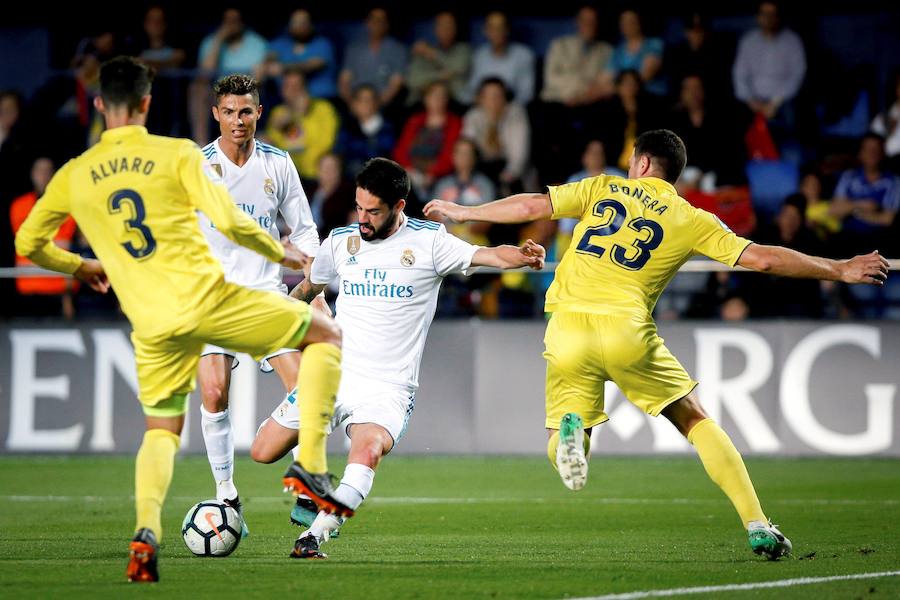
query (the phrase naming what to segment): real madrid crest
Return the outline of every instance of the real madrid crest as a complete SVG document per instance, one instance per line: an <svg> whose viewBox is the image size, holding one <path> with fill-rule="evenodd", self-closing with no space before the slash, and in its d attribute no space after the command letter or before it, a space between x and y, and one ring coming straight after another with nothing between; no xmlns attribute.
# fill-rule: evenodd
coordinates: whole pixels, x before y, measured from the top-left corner
<svg viewBox="0 0 900 600"><path fill-rule="evenodd" d="M266 178L264 181L264 192L268 195L275 195L275 188L273 180L270 178Z"/></svg>
<svg viewBox="0 0 900 600"><path fill-rule="evenodd" d="M361 240L360 236L350 236L347 240L347 250L351 255L355 255L359 251L361 244Z"/></svg>
<svg viewBox="0 0 900 600"><path fill-rule="evenodd" d="M402 265L406 267L410 267L414 265L415 261L415 257L411 249L405 249L402 253L400 261Z"/></svg>
<svg viewBox="0 0 900 600"><path fill-rule="evenodd" d="M211 163L210 165L220 178L221 177L223 176L223 172L221 164L217 163Z"/></svg>

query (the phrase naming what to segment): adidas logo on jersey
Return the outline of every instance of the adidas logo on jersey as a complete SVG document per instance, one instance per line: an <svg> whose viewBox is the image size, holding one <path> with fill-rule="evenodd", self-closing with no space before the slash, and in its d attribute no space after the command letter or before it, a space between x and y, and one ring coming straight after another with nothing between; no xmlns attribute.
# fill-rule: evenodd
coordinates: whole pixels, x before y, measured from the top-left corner
<svg viewBox="0 0 900 600"><path fill-rule="evenodd" d="M345 264L348 265L352 265L357 264L357 260L355 256L352 256L348 258Z"/></svg>

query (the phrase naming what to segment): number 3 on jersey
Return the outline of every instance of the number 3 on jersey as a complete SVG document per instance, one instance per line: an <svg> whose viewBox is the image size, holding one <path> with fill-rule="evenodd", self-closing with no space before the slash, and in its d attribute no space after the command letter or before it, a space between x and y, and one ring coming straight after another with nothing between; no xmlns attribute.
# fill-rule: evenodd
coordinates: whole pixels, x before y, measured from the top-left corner
<svg viewBox="0 0 900 600"><path fill-rule="evenodd" d="M156 246L156 242L150 230L143 222L146 216L143 199L137 191L129 189L123 189L115 192L108 198L108 212L113 215L121 213L127 209L126 215L130 213L130 218L126 219L124 223L126 232L136 234L140 239L140 244L136 245L131 241L125 242L121 244L132 257L139 260L145 259L154 253Z"/></svg>
<svg viewBox="0 0 900 600"><path fill-rule="evenodd" d="M663 229L658 223L642 218L635 218L628 223L628 227L639 234L632 244L632 248L636 249L637 253L628 259L630 249L618 244L613 244L611 256L613 262L623 268L630 270L640 270L651 257L651 251L659 246L663 238ZM624 223L627 213L623 204L615 200L604 200L594 205L593 214L605 221L602 225L587 227L576 248L576 252L593 255L599 258L606 252L606 248L592 243L592 238L612 235L619 231Z"/></svg>

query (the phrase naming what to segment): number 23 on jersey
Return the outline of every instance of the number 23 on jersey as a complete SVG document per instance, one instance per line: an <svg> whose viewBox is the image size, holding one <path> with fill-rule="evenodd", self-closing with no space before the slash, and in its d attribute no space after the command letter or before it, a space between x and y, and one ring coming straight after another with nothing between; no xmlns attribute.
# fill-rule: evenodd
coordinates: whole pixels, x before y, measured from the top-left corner
<svg viewBox="0 0 900 600"><path fill-rule="evenodd" d="M664 231L657 222L640 217L629 220L626 227L635 232L634 239L629 247L612 243L610 255L611 260L621 268L634 271L642 269L651 257L651 253L660 245L663 239ZM577 253L594 255L600 260L609 248L603 245L601 239L595 244L595 238L600 238L616 234L625 224L627 217L626 207L620 202L610 198L596 203L592 210L593 215L601 220L603 224L587 227L576 248Z"/></svg>

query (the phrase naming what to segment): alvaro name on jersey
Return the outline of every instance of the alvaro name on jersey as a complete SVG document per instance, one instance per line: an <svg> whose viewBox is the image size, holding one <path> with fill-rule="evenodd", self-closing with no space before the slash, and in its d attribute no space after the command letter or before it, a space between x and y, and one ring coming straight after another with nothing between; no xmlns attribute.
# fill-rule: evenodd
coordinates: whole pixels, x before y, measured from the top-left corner
<svg viewBox="0 0 900 600"><path fill-rule="evenodd" d="M203 153L211 167L222 177L238 208L257 223L276 240L280 237L277 225L277 216L280 212L291 232L288 239L308 256L315 256L319 246L318 236L306 195L301 185L296 168L286 152L254 139L254 150L246 163L239 167L222 152L217 139L203 148ZM257 289L286 292L281 276L281 267L244 248L233 243L216 230L214 222L200 214L201 227L215 256L222 262L227 281Z"/></svg>
<svg viewBox="0 0 900 600"><path fill-rule="evenodd" d="M419 367L428 330L434 317L440 285L444 276L453 273L463 273L469 268L477 247L449 234L442 224L403 217L399 229L385 240L363 241L357 224L334 229L323 242L313 263L310 278L313 284L326 284L338 277L339 293L336 303L336 320L343 328L343 370L368 378L406 386L413 390L417 388Z"/></svg>

